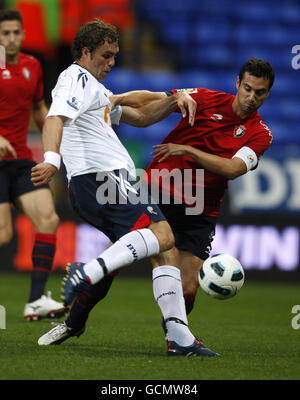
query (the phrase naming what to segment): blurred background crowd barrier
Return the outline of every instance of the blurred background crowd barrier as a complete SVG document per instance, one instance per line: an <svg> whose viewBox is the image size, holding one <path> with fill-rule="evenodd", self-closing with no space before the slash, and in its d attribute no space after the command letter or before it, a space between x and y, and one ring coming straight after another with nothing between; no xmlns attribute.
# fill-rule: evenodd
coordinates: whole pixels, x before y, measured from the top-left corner
<svg viewBox="0 0 300 400"><path fill-rule="evenodd" d="M255 1L225 0L52 0L0 0L0 8L18 8L23 15L26 34L23 49L37 57L44 67L45 99L50 105L52 89L60 72L72 62L70 47L72 39L80 25L94 18L100 18L117 26L121 32L120 51L115 66L103 84L115 93L136 89L161 91L177 88L203 87L232 93L236 93L235 84L240 66L249 58L256 57L268 60L275 69L276 77L273 89L259 112L273 134L273 144L261 161L258 169L230 183L220 217L212 253L227 252L239 258L251 278L277 280L299 280L300 276L300 141L299 126L300 104L300 0L265 0ZM59 214L62 222L58 232L59 237L55 268L62 269L67 261L86 261L95 256L107 246L107 238L77 218L69 205L64 170L55 179L52 185ZM141 130L122 124L115 129L139 168L145 168L151 160L151 150L177 123L180 116L174 113L156 125ZM31 250L34 232L30 222L22 215L13 210L16 232L13 242L6 248L1 250L1 269L31 270ZM41 137L31 124L29 138L37 162L42 158ZM131 270L138 274L150 267L145 261L141 267Z"/></svg>

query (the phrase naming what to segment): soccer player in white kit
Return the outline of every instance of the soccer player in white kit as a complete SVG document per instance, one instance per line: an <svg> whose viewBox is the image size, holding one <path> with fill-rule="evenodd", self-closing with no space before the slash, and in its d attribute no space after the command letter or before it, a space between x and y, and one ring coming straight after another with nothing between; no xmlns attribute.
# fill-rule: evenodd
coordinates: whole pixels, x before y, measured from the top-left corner
<svg viewBox="0 0 300 400"><path fill-rule="evenodd" d="M71 336L78 336L83 333L89 310L100 300L97 296L97 285L110 284L110 276L117 270L138 260L158 254L174 247L174 238L170 227L160 210L149 198L147 203L132 204L127 201L129 194L135 191L135 166L127 151L118 138L111 126L111 119L116 123L120 121L136 126L146 126L157 122L179 107L192 125L195 112L195 104L185 92L147 103L147 92L134 92L115 96L99 82L105 78L115 63L115 57L119 51L117 30L112 25L96 20L83 25L75 36L72 49L75 62L69 68L62 72L52 93L53 100L43 130L44 162L39 164L32 169L32 181L37 187L49 181L60 166L61 154L67 171L71 203L76 212L85 220L105 233L114 244L95 259L87 263L70 263L64 287L64 304L70 304L77 295L68 319L40 337L38 344L43 345L59 344ZM163 265L153 269L153 289L155 298L162 312L169 333L168 355L218 356L190 333L185 309L179 265ZM100 195L103 186L116 188L116 198L106 203ZM88 310L83 320L82 315L84 309Z"/></svg>

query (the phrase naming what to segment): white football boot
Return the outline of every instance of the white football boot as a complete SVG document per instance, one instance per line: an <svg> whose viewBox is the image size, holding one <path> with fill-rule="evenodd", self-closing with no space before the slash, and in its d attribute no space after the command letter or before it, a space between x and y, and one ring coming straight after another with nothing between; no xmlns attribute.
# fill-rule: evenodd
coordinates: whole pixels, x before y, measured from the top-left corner
<svg viewBox="0 0 300 400"><path fill-rule="evenodd" d="M85 330L85 326L82 328L77 329L73 329L68 327L65 322L56 325L54 328L47 332L39 338L38 343L40 345L57 345L61 343L67 339L73 336L75 336L79 337L84 331Z"/></svg>
<svg viewBox="0 0 300 400"><path fill-rule="evenodd" d="M42 318L58 318L66 314L69 309L68 307L64 306L64 304L56 301L52 299L50 290L48 291L47 296L43 295L38 299L32 302L25 305L24 312L24 316L26 320L30 321L34 320L38 320Z"/></svg>

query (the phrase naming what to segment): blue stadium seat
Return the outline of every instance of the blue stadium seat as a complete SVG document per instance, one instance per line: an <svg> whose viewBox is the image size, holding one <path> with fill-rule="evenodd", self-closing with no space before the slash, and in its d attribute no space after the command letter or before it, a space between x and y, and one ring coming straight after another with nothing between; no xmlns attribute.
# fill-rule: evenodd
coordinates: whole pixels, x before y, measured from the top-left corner
<svg viewBox="0 0 300 400"><path fill-rule="evenodd" d="M234 8L232 10L232 15L241 21L252 21L255 23L259 23L261 22L266 23L266 19L268 21L276 22L281 19L281 10L283 5L278 3L272 2L259 2L257 1L253 2L249 2L237 1Z"/></svg>
<svg viewBox="0 0 300 400"><path fill-rule="evenodd" d="M285 98L280 99L282 100L277 100L278 106L278 112L281 118L286 120L287 122L290 121L299 121L300 100L296 97L292 97L287 99ZM298 130L299 132L299 127Z"/></svg>
<svg viewBox="0 0 300 400"><path fill-rule="evenodd" d="M163 91L170 90L174 88L180 88L180 75L171 71L165 70L167 71L151 70L153 71L148 71L141 74L141 79L143 80L144 84L148 90L155 91Z"/></svg>
<svg viewBox="0 0 300 400"><path fill-rule="evenodd" d="M177 18L175 19L168 19L168 22L161 26L162 32L161 30L162 38L166 43L171 44L186 44L190 41L191 37L191 27L186 19Z"/></svg>
<svg viewBox="0 0 300 400"><path fill-rule="evenodd" d="M294 123L289 123L286 121L282 121L274 120L276 121L271 121L267 122L268 127L271 129L273 135L274 141L274 143L300 143L300 136L298 133L298 123L292 122Z"/></svg>
<svg viewBox="0 0 300 400"><path fill-rule="evenodd" d="M211 44L203 44L196 46L193 56L199 66L205 65L212 66L219 68L224 67L228 68L232 66L232 51L231 47L225 45L221 45L217 43L213 45Z"/></svg>
<svg viewBox="0 0 300 400"><path fill-rule="evenodd" d="M280 47L272 50L268 48L260 46L239 46L236 50L233 59L234 65L242 65L244 62L253 57L261 58L269 61L275 70L275 71L291 71L291 60L292 58L290 53L291 49L287 47Z"/></svg>
<svg viewBox="0 0 300 400"><path fill-rule="evenodd" d="M274 85L272 89L272 96L276 96L280 97L285 96L289 96L293 94L295 95L300 93L300 82L299 75L298 71L297 71L292 70L289 74L288 72L282 73L279 71L275 76L275 80Z"/></svg>
<svg viewBox="0 0 300 400"><path fill-rule="evenodd" d="M239 44L247 45L249 44L253 46L254 43L259 46L266 45L271 47L291 45L297 42L300 35L300 29L293 27L285 27L279 24L265 24L263 25L251 24L242 24L237 27L237 31L235 36L236 40Z"/></svg>
<svg viewBox="0 0 300 400"><path fill-rule="evenodd" d="M226 0L225 6L223 1L217 0L202 0L200 1L198 0L199 8L200 9L199 16L207 15L209 19L210 18L213 18L217 16L222 16L222 17L226 16L231 17L236 4L236 0Z"/></svg>
<svg viewBox="0 0 300 400"><path fill-rule="evenodd" d="M275 99L271 98L265 101L265 102L258 111L258 112L265 121L267 124L272 121L279 121L281 120L279 115L278 108L278 104Z"/></svg>
<svg viewBox="0 0 300 400"><path fill-rule="evenodd" d="M213 19L200 20L199 23L195 24L194 31L193 40L200 42L208 43L212 44L219 43L228 43L231 39L232 32L231 29L230 24L228 19L224 19L212 18Z"/></svg>
<svg viewBox="0 0 300 400"><path fill-rule="evenodd" d="M145 128L139 128L130 126L126 124L121 123L117 129L118 135L121 137L129 139L139 139L143 141L147 140L152 142L152 144L159 144L164 137L175 127L180 118L180 114L176 113L175 114L153 125L149 126Z"/></svg>
<svg viewBox="0 0 300 400"><path fill-rule="evenodd" d="M292 3L285 2L284 5L281 10L281 19L282 23L299 25L300 17L300 6L299 2L297 3L292 2Z"/></svg>
<svg viewBox="0 0 300 400"><path fill-rule="evenodd" d="M110 73L103 83L104 83L106 87L115 93L120 93L136 89L142 89L143 81L139 73L133 70L129 69L115 67Z"/></svg>
<svg viewBox="0 0 300 400"><path fill-rule="evenodd" d="M211 74L206 70L195 69L191 70L187 69L183 69L181 73L182 83L183 88L203 87L212 89L213 88L215 84L215 80L213 74Z"/></svg>
<svg viewBox="0 0 300 400"><path fill-rule="evenodd" d="M235 86L236 79L238 71L234 72L230 72L224 71L220 72L215 70L205 70L201 69L193 70L184 69L181 74L183 86L186 88L199 87L215 90L222 91L235 94L236 91Z"/></svg>

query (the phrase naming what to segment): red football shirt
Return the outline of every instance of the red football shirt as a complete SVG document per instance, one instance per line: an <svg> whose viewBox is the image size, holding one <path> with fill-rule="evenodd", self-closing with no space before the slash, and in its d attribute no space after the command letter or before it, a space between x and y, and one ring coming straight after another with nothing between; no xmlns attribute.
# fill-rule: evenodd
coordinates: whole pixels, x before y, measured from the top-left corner
<svg viewBox="0 0 300 400"><path fill-rule="evenodd" d="M16 150L18 159L32 159L32 154L27 145L28 128L32 104L33 102L40 101L43 97L43 84L42 69L38 60L31 56L20 52L18 64L15 65L7 63L5 69L0 69L0 134L7 139ZM14 158L9 152L3 160L10 160Z"/></svg>
<svg viewBox="0 0 300 400"><path fill-rule="evenodd" d="M172 143L192 146L205 152L227 158L232 158L235 153L241 148L246 146L252 149L256 154L258 159L270 145L272 140L272 134L257 112L254 113L250 118L242 119L235 114L232 109L232 103L235 96L227 93L200 88L186 90L197 103L197 108L194 127L191 127L188 123L188 118L181 119L177 125L161 143ZM227 179L220 175L204 170L204 207L203 214L213 216L217 216L221 207L222 198L227 187ZM159 158L155 158L151 163L147 169L148 181L151 182L151 170L155 169L159 170L166 169L170 171L174 169L191 169L195 172L196 169L201 169L201 165L191 158L185 155L183 156L172 156L160 163L158 163ZM171 180L171 197L178 198L179 195L185 204L181 191L177 192ZM194 172L191 184L194 187L196 184ZM152 174L152 183L158 184L162 185L161 181L153 182L155 179ZM190 183L183 182L185 185ZM177 89L172 91L176 93Z"/></svg>

